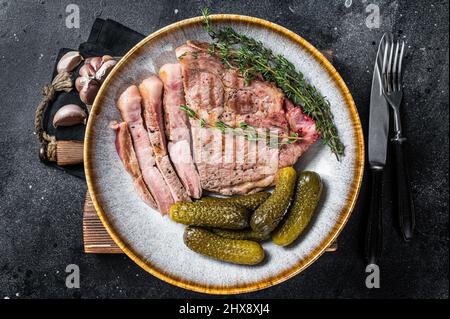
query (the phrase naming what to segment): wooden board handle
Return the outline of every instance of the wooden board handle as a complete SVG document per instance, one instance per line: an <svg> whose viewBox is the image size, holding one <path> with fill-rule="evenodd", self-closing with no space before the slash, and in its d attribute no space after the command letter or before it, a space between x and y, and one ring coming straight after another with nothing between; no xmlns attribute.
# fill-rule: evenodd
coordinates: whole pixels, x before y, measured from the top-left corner
<svg viewBox="0 0 450 319"><path fill-rule="evenodd" d="M61 140L57 142L56 150L57 154L57 165L63 166L67 165L71 165L83 163L83 145L84 145L83 141L63 141Z"/></svg>

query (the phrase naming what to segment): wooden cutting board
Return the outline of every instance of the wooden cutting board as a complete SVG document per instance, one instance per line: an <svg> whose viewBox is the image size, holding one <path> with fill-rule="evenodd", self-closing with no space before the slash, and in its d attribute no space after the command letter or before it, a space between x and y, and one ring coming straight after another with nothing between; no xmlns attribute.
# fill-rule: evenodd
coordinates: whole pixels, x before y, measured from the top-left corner
<svg viewBox="0 0 450 319"><path fill-rule="evenodd" d="M89 193L87 191L83 208L83 230L84 252L87 253L94 253L111 254L122 253L122 250L120 249L109 235L106 229L99 218L95 209L92 201L90 197Z"/></svg>

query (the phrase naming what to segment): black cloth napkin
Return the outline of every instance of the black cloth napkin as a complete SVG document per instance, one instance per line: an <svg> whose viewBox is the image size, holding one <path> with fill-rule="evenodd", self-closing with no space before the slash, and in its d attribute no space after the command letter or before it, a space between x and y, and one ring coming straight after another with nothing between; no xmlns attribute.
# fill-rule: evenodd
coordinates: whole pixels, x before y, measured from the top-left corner
<svg viewBox="0 0 450 319"><path fill-rule="evenodd" d="M113 20L107 19L106 20L97 18L92 27L88 40L80 45L78 49L81 55L85 58L96 56L110 55L119 57L125 55L132 47L143 39L143 35ZM44 114L42 124L45 131L49 134L55 136L57 140L74 140L81 141L84 139L85 129L85 125L79 125L68 127L61 127L55 129L52 123L54 114L63 106L67 104L75 104L86 107L81 101L75 88L70 92L59 92L56 96L52 104L48 106ZM61 167L65 171L73 175L84 178L84 173L83 164ZM74 49L63 48L59 50L57 59L53 70L52 79L57 75L56 66L61 57L66 53ZM72 74L73 81L77 78L79 69L84 64L81 64ZM57 167L59 166L52 164Z"/></svg>

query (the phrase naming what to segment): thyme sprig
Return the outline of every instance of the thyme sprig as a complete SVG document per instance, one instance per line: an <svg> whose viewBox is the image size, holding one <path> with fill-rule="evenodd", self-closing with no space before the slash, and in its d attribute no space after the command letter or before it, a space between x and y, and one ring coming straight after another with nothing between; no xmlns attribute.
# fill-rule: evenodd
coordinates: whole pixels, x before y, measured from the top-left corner
<svg viewBox="0 0 450 319"><path fill-rule="evenodd" d="M189 117L198 121L201 128L214 128L220 130L224 134L231 131L233 135L238 136L243 136L246 140L251 141L265 141L267 145L272 146L277 146L295 143L303 139L296 133L291 133L290 135L282 134L275 134L271 133L267 134L258 134L258 133L255 127L245 122L240 122L238 127L233 127L221 121L209 122L202 118L192 109L184 104L180 105L180 109L184 111L187 115Z"/></svg>
<svg viewBox="0 0 450 319"><path fill-rule="evenodd" d="M208 51L210 54L218 56L226 67L238 69L248 84L257 77L262 76L266 81L275 83L295 105L301 105L304 112L308 115L315 121L317 130L321 135L323 142L330 147L331 151L335 154L338 160L345 154L345 147L339 137L337 129L334 123L334 118L331 110L329 101L318 92L316 88L307 81L302 73L296 70L294 65L283 56L275 54L261 42L247 36L237 33L233 28L229 27L217 30L212 27L209 17L209 10L206 8L202 10L204 28L211 38L212 42Z"/></svg>

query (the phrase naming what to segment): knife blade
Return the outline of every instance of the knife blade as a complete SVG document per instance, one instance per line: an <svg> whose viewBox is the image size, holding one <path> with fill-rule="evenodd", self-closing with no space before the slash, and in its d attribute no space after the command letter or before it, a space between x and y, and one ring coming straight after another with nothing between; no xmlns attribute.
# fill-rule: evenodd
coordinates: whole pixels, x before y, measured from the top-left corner
<svg viewBox="0 0 450 319"><path fill-rule="evenodd" d="M368 141L368 158L371 170L372 183L371 188L371 199L365 241L365 257L368 264L376 264L381 256L382 250L382 204L381 206L383 173L386 160L387 148L389 129L389 111L387 102L383 94L381 72L382 66L385 61L383 61L386 33L382 38L379 45L374 68L370 104L369 130Z"/></svg>
<svg viewBox="0 0 450 319"><path fill-rule="evenodd" d="M389 110L387 102L383 94L381 75L380 71L383 63L383 56L382 52L385 47L385 43L386 33L382 38L379 45L375 64L373 74L370 102L369 128L368 139L368 159L371 167L384 167L386 161L387 147L389 132Z"/></svg>

